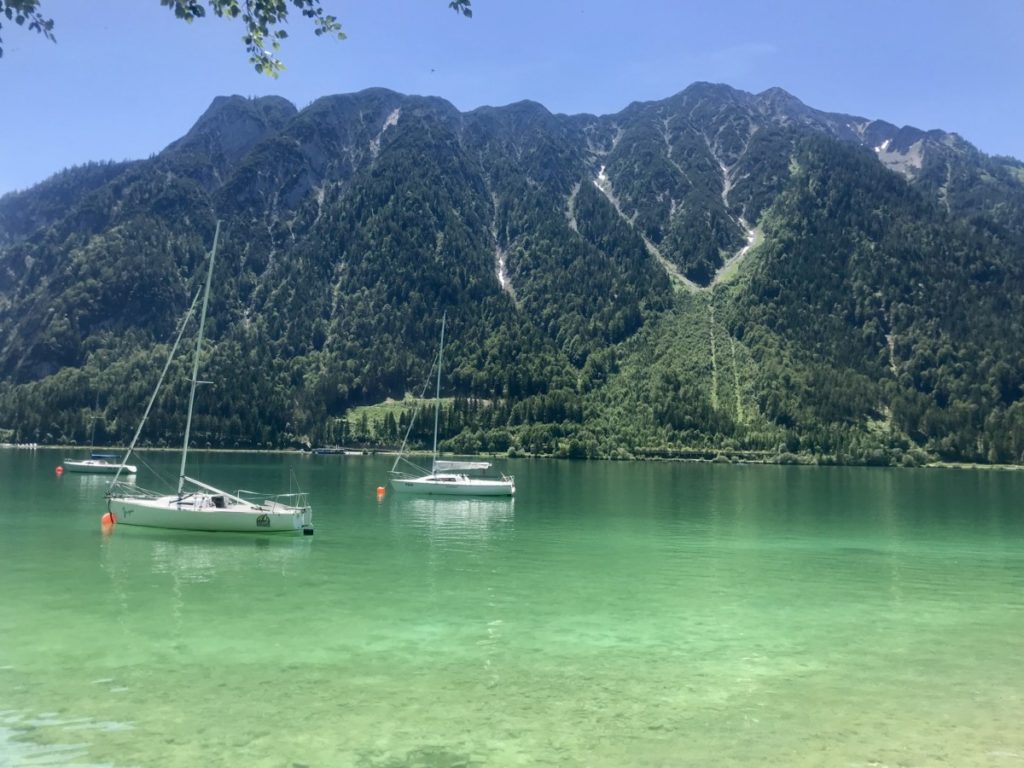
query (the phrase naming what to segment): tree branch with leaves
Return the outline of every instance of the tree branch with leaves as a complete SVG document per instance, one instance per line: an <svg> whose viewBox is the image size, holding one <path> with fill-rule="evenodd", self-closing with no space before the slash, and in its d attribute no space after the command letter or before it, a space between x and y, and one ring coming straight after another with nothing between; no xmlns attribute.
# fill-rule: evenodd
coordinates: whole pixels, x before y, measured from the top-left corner
<svg viewBox="0 0 1024 768"><path fill-rule="evenodd" d="M209 14L222 18L241 21L245 28L242 41L249 55L249 60L257 72L275 78L285 68L277 54L288 35L285 27L291 14L297 13L313 25L315 36L328 36L343 40L346 36L338 19L324 10L321 0L160 0L160 4L171 9L177 18L190 23ZM0 0L0 32L5 21L25 27L56 43L53 20L43 16L40 9L43 0ZM466 17L472 17L471 0L450 0L447 7ZM0 58L3 54L3 41L0 37Z"/></svg>
<svg viewBox="0 0 1024 768"><path fill-rule="evenodd" d="M4 19L8 22L12 21L19 26L26 26L30 30L41 34L48 39L55 42L53 31L54 24L53 20L44 17L38 12L39 0L0 0L0 30L3 26ZM2 38L0 38L0 57L3 57L3 49Z"/></svg>

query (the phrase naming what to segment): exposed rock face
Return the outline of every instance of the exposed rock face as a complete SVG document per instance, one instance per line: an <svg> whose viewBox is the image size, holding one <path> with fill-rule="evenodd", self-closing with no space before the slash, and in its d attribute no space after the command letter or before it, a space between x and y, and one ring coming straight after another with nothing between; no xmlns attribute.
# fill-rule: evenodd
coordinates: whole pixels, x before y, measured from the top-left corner
<svg viewBox="0 0 1024 768"><path fill-rule="evenodd" d="M710 303L701 321L735 334L645 340L695 360L710 337L716 373L724 360L743 361L745 339L772 340L786 370L805 358L831 371L831 355L847 355L859 377L902 376L946 409L954 396L917 368L965 371L1006 355L999 348L972 348L958 369L949 364L952 341L910 365L906 346L950 326L952 314L934 309L973 294L992 297L982 315L1017 316L1013 251L1024 241L1024 166L1008 158L987 158L958 136L813 109L779 88L756 94L700 82L665 100L633 103L615 115L558 115L530 101L461 113L445 100L376 89L321 98L301 110L279 98L217 98L186 135L149 160L74 168L24 192L0 198L0 409L41 380L70 393L75 375L110 386L108 370L166 340L186 303L217 219L225 221L218 300L211 312L211 341L236 367L266 372L232 400L254 403L260 417L232 428L251 436L336 415L353 403L402 395L433 350L436 335L422 323L442 305L462 314L468 362L450 377L454 387L506 401L562 393L542 406L523 406L517 418L576 419L582 411L574 399L611 381L620 347L661 313L676 311L680 295ZM740 376L734 371L714 377L714 389L735 381L736 392L717 394L691 414L669 407L647 421L678 430L727 424L713 416L724 402L741 403ZM762 436L798 423L794 408L767 374L736 414L773 414ZM1015 401L1018 371L1012 368L969 392L1005 392L1003 407ZM662 381L681 400L698 390L671 372ZM861 391L856 419L880 407Z"/></svg>

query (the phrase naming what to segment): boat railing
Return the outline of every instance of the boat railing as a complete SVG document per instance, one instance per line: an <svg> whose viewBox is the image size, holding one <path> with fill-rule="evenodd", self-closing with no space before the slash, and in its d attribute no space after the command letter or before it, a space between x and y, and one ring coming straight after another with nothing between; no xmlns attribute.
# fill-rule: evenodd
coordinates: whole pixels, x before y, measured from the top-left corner
<svg viewBox="0 0 1024 768"><path fill-rule="evenodd" d="M121 481L117 481L109 484L107 492L107 497L112 497L129 495L133 497L140 497L154 499L166 495L166 493L161 493L140 487L131 482Z"/></svg>
<svg viewBox="0 0 1024 768"><path fill-rule="evenodd" d="M256 491L240 489L235 494L238 498L250 503L268 507L274 512L278 508L309 509L308 492L295 492L270 495Z"/></svg>
<svg viewBox="0 0 1024 768"><path fill-rule="evenodd" d="M389 475L396 479L415 479L424 476L424 474L430 474L429 470L424 469L420 473L416 474L404 471L392 470L388 471Z"/></svg>
<svg viewBox="0 0 1024 768"><path fill-rule="evenodd" d="M297 492L269 495L263 492L248 490L240 490L233 494L224 494L255 505L268 507L272 513L284 508L306 510L310 508L307 492ZM166 492L162 493L142 488L135 485L118 481L109 485L107 493L107 497L115 497L127 495L137 498L157 499L167 496ZM184 501L196 495L195 491L181 494L180 500ZM213 498L220 492L216 491L205 492L206 488L198 493L204 496L209 495Z"/></svg>

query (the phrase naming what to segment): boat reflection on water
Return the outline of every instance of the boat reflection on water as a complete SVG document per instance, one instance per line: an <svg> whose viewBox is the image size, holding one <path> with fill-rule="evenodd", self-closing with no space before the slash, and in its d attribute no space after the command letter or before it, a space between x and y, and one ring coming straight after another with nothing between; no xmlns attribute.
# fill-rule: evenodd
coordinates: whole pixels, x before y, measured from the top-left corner
<svg viewBox="0 0 1024 768"><path fill-rule="evenodd" d="M223 578L245 577L255 570L262 574L295 575L295 565L309 556L312 541L305 537L283 537L268 535L240 534L236 536L213 536L206 532L174 531L115 525L103 539L105 567L114 574L122 567L136 575L143 572L158 576L169 576L178 584L211 582Z"/></svg>
<svg viewBox="0 0 1024 768"><path fill-rule="evenodd" d="M204 642L208 628L216 627L217 619L245 606L289 599L309 566L312 539L305 537L283 537L272 535L206 533L116 525L101 540L100 565L109 580L107 590L113 604L112 615L116 620L106 639L115 638L119 664L154 665L154 654L177 655L189 644Z"/></svg>
<svg viewBox="0 0 1024 768"><path fill-rule="evenodd" d="M485 540L512 532L514 525L514 497L437 497L396 494L389 499L392 515L401 517L404 525L423 530L433 541L444 541Z"/></svg>
<svg viewBox="0 0 1024 768"><path fill-rule="evenodd" d="M83 487L87 487L91 489L106 489L111 483L111 475L67 472L63 474L61 478L62 482L71 483L75 483ZM120 482L131 484L136 484L136 475L126 475L121 478Z"/></svg>

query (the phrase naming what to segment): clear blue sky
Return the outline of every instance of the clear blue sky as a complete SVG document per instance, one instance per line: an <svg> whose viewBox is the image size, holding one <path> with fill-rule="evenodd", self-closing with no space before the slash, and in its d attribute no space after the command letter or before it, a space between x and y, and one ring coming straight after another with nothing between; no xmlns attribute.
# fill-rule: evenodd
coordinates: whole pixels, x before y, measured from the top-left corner
<svg viewBox="0 0 1024 768"><path fill-rule="evenodd" d="M340 18L349 37L345 42L315 38L300 18L292 21L281 55L288 69L276 81L254 73L240 40L241 25L210 17L187 26L154 0L42 0L42 11L56 20L57 45L4 21L4 55L0 62L0 194L31 186L63 168L88 161L147 158L183 134L216 96L280 94L301 108L320 96L381 86L405 93L442 96L462 110L532 98L554 112L614 114L632 101L664 99L698 80L722 82L753 93L778 85L814 108L957 132L987 153L1024 156L1024 0L776 0L648 0L644 2L589 0L474 0L474 18L465 19L448 9L446 0L322 0L326 9Z"/></svg>

